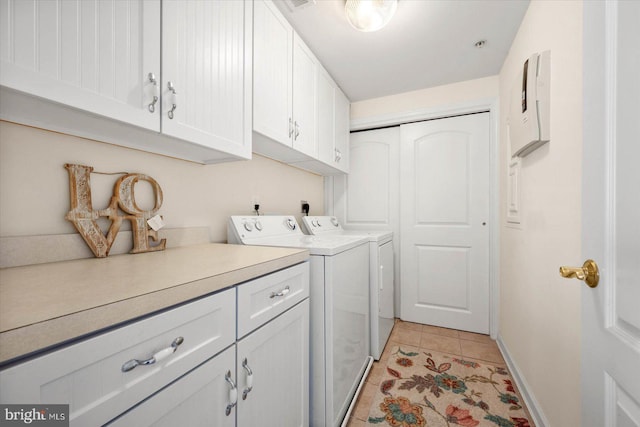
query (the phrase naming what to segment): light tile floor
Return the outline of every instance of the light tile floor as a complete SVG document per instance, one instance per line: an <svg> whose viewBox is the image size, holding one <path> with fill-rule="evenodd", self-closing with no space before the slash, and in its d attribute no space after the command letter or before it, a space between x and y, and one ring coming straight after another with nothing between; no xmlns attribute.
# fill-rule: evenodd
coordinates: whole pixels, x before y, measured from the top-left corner
<svg viewBox="0 0 640 427"><path fill-rule="evenodd" d="M389 355L389 351L395 346L404 345L417 347L421 350L441 352L464 357L465 360L476 361L503 367L508 369L495 341L487 335L473 333L397 320L380 360L373 363L372 367L351 416L348 427L360 427L365 426L371 404L375 395ZM525 407L532 427L535 427L528 413Z"/></svg>

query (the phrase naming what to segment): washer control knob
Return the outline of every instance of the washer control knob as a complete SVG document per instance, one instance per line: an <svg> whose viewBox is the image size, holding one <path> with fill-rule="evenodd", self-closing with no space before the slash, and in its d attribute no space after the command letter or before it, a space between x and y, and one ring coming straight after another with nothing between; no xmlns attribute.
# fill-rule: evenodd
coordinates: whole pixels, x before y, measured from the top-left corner
<svg viewBox="0 0 640 427"><path fill-rule="evenodd" d="M312 226L317 227L319 225L317 220L312 220L311 222Z"/></svg>
<svg viewBox="0 0 640 427"><path fill-rule="evenodd" d="M262 231L263 227L260 221L258 220L255 221L255 226L256 230L261 231Z"/></svg>
<svg viewBox="0 0 640 427"><path fill-rule="evenodd" d="M339 223L336 217L331 217L331 223L336 227L340 226L339 225Z"/></svg>
<svg viewBox="0 0 640 427"><path fill-rule="evenodd" d="M295 220L291 218L287 218L286 220L286 224L289 229L294 230L296 229L296 224Z"/></svg>
<svg viewBox="0 0 640 427"><path fill-rule="evenodd" d="M248 222L245 222L244 225L245 230L249 232L251 232L253 229L254 228L252 224Z"/></svg>

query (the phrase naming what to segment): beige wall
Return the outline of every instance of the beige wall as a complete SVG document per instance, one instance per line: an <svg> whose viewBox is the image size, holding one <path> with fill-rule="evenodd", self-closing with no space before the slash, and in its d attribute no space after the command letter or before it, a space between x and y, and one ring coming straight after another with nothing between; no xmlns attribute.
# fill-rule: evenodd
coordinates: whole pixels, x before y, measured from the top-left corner
<svg viewBox="0 0 640 427"><path fill-rule="evenodd" d="M75 229L64 217L69 208L69 179L63 164L70 163L89 165L101 172L141 172L153 177L161 186L165 199L160 210L168 228L209 226L211 241L218 242L226 241L226 222L230 214L251 214L253 196L259 196L262 213L295 214L300 220L300 200L308 200L312 214L323 214L323 178L319 176L255 155L253 160L212 165L202 165L5 122L0 122L0 237L75 233ZM107 207L117 176L91 174L94 209ZM141 204L150 190L143 186L140 192Z"/></svg>
<svg viewBox="0 0 640 427"><path fill-rule="evenodd" d="M547 1L533 0L500 73L501 195L502 226L501 233L501 271L500 336L529 386L549 426L580 426L580 286L559 277L558 270L559 265L581 265L581 208L582 86L582 3L577 1ZM512 85L524 61L531 53L551 50L551 142L523 159L521 189L523 216L522 229L505 227L507 162L509 150L506 134L506 117Z"/></svg>
<svg viewBox="0 0 640 427"><path fill-rule="evenodd" d="M436 107L441 108L448 105L454 105L476 100L494 98L498 96L499 83L498 76L489 77L440 86L357 102L351 104L351 119L361 119L390 114L395 114Z"/></svg>

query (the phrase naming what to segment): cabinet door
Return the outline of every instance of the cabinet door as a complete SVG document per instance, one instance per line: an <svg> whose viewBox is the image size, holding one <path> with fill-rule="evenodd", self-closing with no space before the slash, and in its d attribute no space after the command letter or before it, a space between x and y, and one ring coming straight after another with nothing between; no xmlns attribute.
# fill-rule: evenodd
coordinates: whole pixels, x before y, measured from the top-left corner
<svg viewBox="0 0 640 427"><path fill-rule="evenodd" d="M254 8L254 44L253 65L254 69L253 102L254 113L253 120L253 129L258 132L274 140L291 147L293 128L292 103L292 70L293 30L291 26L270 1L255 1Z"/></svg>
<svg viewBox="0 0 640 427"><path fill-rule="evenodd" d="M349 171L349 138L350 122L350 102L340 89L336 88L335 91L335 148L335 166L341 170L348 173Z"/></svg>
<svg viewBox="0 0 640 427"><path fill-rule="evenodd" d="M317 125L318 133L318 157L321 161L333 166L335 162L335 141L336 133L334 129L334 83L327 73L322 69L318 72L317 79L317 89L318 109L317 113L318 121Z"/></svg>
<svg viewBox="0 0 640 427"><path fill-rule="evenodd" d="M162 132L168 135L250 159L251 151L251 84L252 2L229 0L167 0L162 2L163 35L162 64L163 69L162 88Z"/></svg>
<svg viewBox="0 0 640 427"><path fill-rule="evenodd" d="M115 0L77 1L3 0L0 5L0 25L3 29L0 45L0 84L9 88L97 114L157 131L160 127L158 102L152 110L154 84L148 73L152 73L159 84L160 75L160 0Z"/></svg>
<svg viewBox="0 0 640 427"><path fill-rule="evenodd" d="M298 427L309 426L309 299L305 300L299 304L238 342L238 356L237 363L239 400L238 401L238 427L267 426ZM252 373L252 388L250 392L244 393L249 384L249 369ZM246 367L242 366L246 359Z"/></svg>
<svg viewBox="0 0 640 427"><path fill-rule="evenodd" d="M317 157L318 153L316 125L316 106L317 102L316 87L317 61L312 53L296 33L294 34L293 59L293 118L294 122L293 137L293 148L312 157Z"/></svg>
<svg viewBox="0 0 640 427"><path fill-rule="evenodd" d="M235 409L231 409L227 416L226 409L230 401L230 385L225 379L225 373L230 372L231 379L235 382L234 368L235 364L235 345L234 345L161 391L116 419L107 425L115 427L144 426L168 427L183 426L195 427L206 426L231 427L235 426Z"/></svg>

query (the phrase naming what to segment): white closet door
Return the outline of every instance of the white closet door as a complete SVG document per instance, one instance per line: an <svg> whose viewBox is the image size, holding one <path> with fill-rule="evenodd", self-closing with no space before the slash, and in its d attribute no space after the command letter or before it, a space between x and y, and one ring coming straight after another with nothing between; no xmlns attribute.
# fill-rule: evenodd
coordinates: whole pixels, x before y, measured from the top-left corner
<svg viewBox="0 0 640 427"><path fill-rule="evenodd" d="M490 142L489 113L484 113L415 123L401 126L401 168L400 177L401 199L401 315L404 320L482 333L489 333L489 176Z"/></svg>
<svg viewBox="0 0 640 427"><path fill-rule="evenodd" d="M153 102L154 86L148 75L152 72L159 84L160 76L160 1L134 0L65 1L17 0L5 0L0 3L0 25L2 32L0 39L0 84L16 90L146 128L160 131L159 102L151 112L148 105Z"/></svg>
<svg viewBox="0 0 640 427"><path fill-rule="evenodd" d="M392 230L394 234L393 244L395 256L394 264L395 302L394 312L398 315L400 311L400 267L399 262L400 220L399 215L400 191L399 180L400 126L390 128L350 133L348 144L348 155L344 156L348 162L350 170L348 175L334 177L334 212L345 228L360 230Z"/></svg>
<svg viewBox="0 0 640 427"><path fill-rule="evenodd" d="M252 3L232 0L217 1L207 0L166 0L162 2L163 30L163 66L162 91L163 97L162 130L165 134L248 158L251 153L251 31Z"/></svg>

